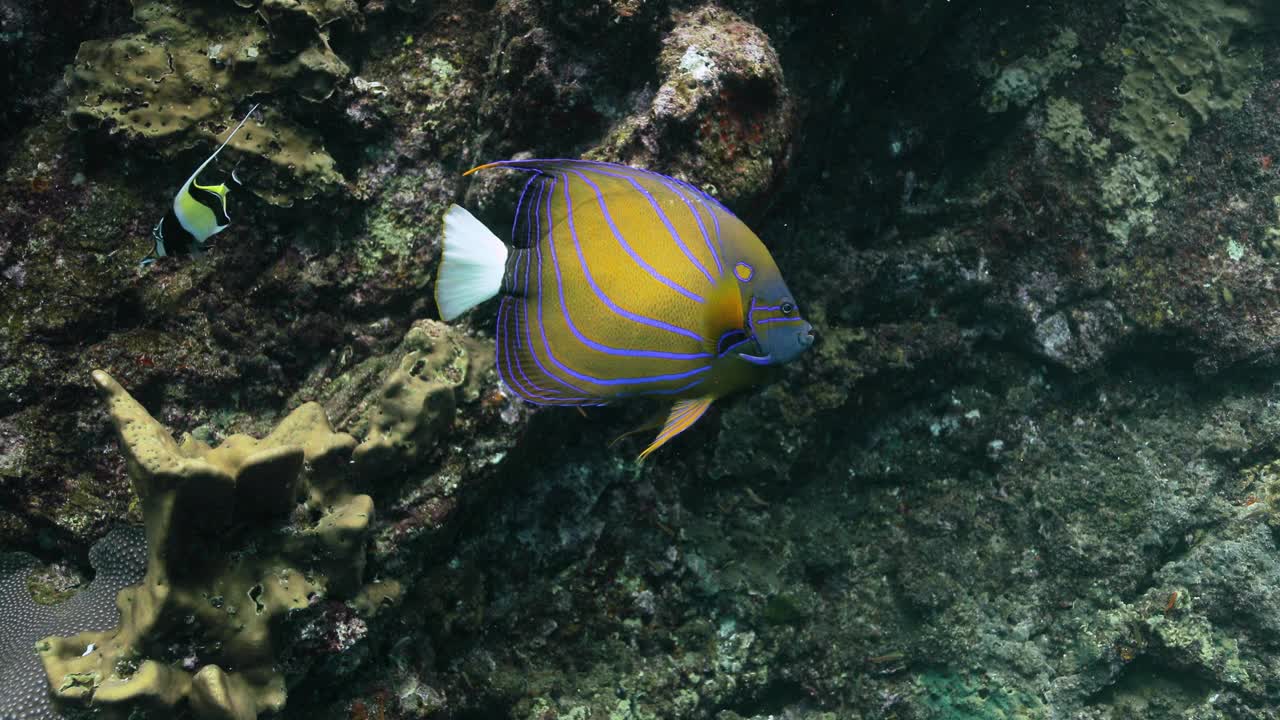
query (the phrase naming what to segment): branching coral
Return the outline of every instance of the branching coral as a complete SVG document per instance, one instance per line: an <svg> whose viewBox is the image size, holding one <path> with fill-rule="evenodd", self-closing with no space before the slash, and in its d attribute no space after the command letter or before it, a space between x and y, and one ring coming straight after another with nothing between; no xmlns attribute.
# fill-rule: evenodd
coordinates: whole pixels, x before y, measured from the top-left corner
<svg viewBox="0 0 1280 720"><path fill-rule="evenodd" d="M309 607L323 594L353 594L361 585L364 553L363 539L373 511L370 497L346 492L344 478L356 442L350 435L333 432L318 404L300 406L263 440L237 435L215 449L188 436L179 443L106 373L95 372L94 379L108 403L144 515L149 550L146 577L140 585L121 591L118 602L125 613L118 628L65 638L51 637L41 642L40 653L58 701L123 709L137 705L171 707L187 702L198 717L249 720L266 710L278 710L285 704L285 680L274 664L273 622ZM299 495L304 496L304 517L289 521Z"/></svg>
<svg viewBox="0 0 1280 720"><path fill-rule="evenodd" d="M65 708L91 706L121 717L148 707L168 716L186 706L200 719L247 720L284 707L286 691L280 651L282 633L290 638L292 654L323 646L321 652L346 653L365 636L365 621L401 592L394 581L364 585L365 546L373 513L373 499L350 489L355 476L367 483L424 456L454 417L456 402L477 399L476 377L487 377L485 361L475 361L478 348L440 323L422 320L407 333L399 362L371 367L368 379L385 374L384 382L350 419L367 438L360 446L351 434L334 432L320 403L301 404L263 439L234 434L215 448L187 434L179 442L112 378L99 370L93 374L116 429L145 523L146 575L141 579L142 549L138 550L127 582L99 581L85 598L112 598L125 584L116 601L124 613L88 622L34 623L14 646L0 625L1 651L26 648L28 662L14 671L31 675L12 699L0 694L0 703L35 703L32 720L58 717L44 692L46 676L56 702ZM26 619L28 606L10 598L28 563L0 556L0 610ZM449 492L442 488L429 502L450 506ZM335 639L325 639L336 622Z"/></svg>

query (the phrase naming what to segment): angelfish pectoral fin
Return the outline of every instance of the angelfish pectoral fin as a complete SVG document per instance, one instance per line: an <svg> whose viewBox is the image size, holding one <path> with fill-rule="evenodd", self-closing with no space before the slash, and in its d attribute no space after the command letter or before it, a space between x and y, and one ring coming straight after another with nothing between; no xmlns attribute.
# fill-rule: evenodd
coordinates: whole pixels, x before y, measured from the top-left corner
<svg viewBox="0 0 1280 720"><path fill-rule="evenodd" d="M738 353L737 357L747 362L757 365L769 365L773 363L772 355L757 356L743 353Z"/></svg>
<svg viewBox="0 0 1280 720"><path fill-rule="evenodd" d="M706 411L714 400L713 396L679 401L674 405L661 431L651 444L638 456L637 461L642 462L645 458L679 434L693 425Z"/></svg>
<svg viewBox="0 0 1280 720"><path fill-rule="evenodd" d="M722 281L713 289L706 307L706 340L704 344L705 349L718 355L724 350L720 345L732 336L748 336L745 328L747 321L743 311L740 292L735 281Z"/></svg>

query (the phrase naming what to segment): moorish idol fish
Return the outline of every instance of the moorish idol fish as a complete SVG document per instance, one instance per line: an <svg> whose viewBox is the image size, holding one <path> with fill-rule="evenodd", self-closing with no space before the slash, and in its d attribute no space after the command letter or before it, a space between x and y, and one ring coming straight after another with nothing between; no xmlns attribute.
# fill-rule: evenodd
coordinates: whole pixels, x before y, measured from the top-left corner
<svg viewBox="0 0 1280 720"><path fill-rule="evenodd" d="M255 104L219 147L193 172L174 197L172 205L163 218L154 226L152 234L154 245L152 252L143 261L144 266L157 258L200 251L208 238L227 228L230 222L226 206L228 187L224 184L205 186L197 183L198 176L216 157L245 124L259 105Z"/></svg>
<svg viewBox="0 0 1280 720"><path fill-rule="evenodd" d="M696 422L716 399L767 380L771 368L793 360L812 345L814 337L767 248L747 226L714 198L685 182L642 169L586 160L535 159L494 162L467 171L506 168L530 174L518 202L509 247L462 207L451 205L444 218L443 255L436 282L436 301L446 321L495 296L500 296L496 334L496 362L502 381L522 399L540 405L591 406L637 396L666 398L675 401L657 438L640 454L640 461Z"/></svg>

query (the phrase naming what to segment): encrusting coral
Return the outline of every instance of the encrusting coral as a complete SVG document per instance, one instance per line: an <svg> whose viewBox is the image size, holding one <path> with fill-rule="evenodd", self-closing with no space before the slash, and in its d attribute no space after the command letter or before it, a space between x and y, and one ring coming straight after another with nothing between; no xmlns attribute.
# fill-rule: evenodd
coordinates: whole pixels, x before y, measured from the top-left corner
<svg viewBox="0 0 1280 720"><path fill-rule="evenodd" d="M475 354L475 346L469 354L466 341L450 333L448 326L432 321L419 321L407 332L403 345L406 351L396 368L389 372L377 396L377 404L368 415L365 439L354 453L355 462L376 468L396 458L415 459L431 446L430 439L453 419L458 401L457 393L469 376L470 355Z"/></svg>
<svg viewBox="0 0 1280 720"><path fill-rule="evenodd" d="M290 613L308 608L325 595L353 595L362 583L365 535L373 510L371 498L346 491L344 480L356 439L331 429L320 405L311 402L293 411L263 440L236 434L215 449L187 435L180 444L107 374L98 370L93 377L109 405L145 520L148 550L147 575L142 583L119 593L122 620L118 628L45 639L38 648L57 701L122 710L137 707L172 708L186 701L198 717L247 720L284 707L285 679L274 664L273 623ZM304 518L289 518L301 506Z"/></svg>
<svg viewBox="0 0 1280 720"><path fill-rule="evenodd" d="M1061 32L1054 38L1046 51L1017 59L994 75L982 102L987 111L994 113L1005 112L1010 106L1025 107L1035 100L1057 78L1079 68L1081 63L1078 57L1079 37L1074 31L1068 29Z"/></svg>
<svg viewBox="0 0 1280 720"><path fill-rule="evenodd" d="M154 142L165 157L189 149L197 137L213 143L234 120L236 102L254 95L272 94L277 97L266 106L266 123L252 123L230 146L264 162L249 163L245 186L261 197L278 205L335 191L345 183L317 134L288 115L288 106L300 100L306 105L326 100L351 71L329 46L329 27L339 22L356 25L361 18L353 1L238 0L234 3L162 2L158 0L133 0L135 21L143 27L139 31L114 38L84 42L67 72L72 123L81 127L105 126L132 139L142 138ZM235 88L235 95L219 88Z"/></svg>
<svg viewBox="0 0 1280 720"><path fill-rule="evenodd" d="M1122 105L1114 127L1139 150L1172 166L1189 140L1193 126L1205 123L1212 112L1241 108L1249 93L1260 60L1257 52L1240 42L1242 37L1257 30L1262 20L1261 3L1256 0L1177 0L1162 3L1132 2L1126 4L1132 19L1124 28L1115 54L1126 73L1119 86Z"/></svg>

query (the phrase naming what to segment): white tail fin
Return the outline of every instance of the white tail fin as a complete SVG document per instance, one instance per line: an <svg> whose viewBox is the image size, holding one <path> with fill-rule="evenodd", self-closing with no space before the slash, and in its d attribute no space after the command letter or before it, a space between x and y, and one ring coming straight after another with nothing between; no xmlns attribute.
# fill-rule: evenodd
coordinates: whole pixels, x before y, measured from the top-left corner
<svg viewBox="0 0 1280 720"><path fill-rule="evenodd" d="M473 307L495 296L500 291L509 251L506 245L478 220L460 206L452 205L444 216L443 251L436 281L436 300L442 319L451 321Z"/></svg>

